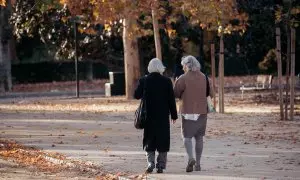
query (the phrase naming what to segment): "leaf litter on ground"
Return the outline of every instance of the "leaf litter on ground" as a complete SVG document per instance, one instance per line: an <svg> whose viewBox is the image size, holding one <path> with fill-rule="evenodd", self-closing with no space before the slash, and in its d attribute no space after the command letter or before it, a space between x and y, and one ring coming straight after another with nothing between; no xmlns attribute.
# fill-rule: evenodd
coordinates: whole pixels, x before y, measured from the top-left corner
<svg viewBox="0 0 300 180"><path fill-rule="evenodd" d="M67 159L64 155L57 153L52 153L43 151L34 147L29 147L21 145L14 141L0 139L0 158L5 160L9 160L26 167L36 167L39 171L53 173L58 173L64 171L72 171L76 172L80 175L86 174L89 177L93 177L98 180L117 180L121 176L128 176L128 174L120 172L116 174L112 174L102 171L101 167L98 166L89 162L87 162L72 160ZM131 179L144 179L139 175L135 175L137 176Z"/></svg>

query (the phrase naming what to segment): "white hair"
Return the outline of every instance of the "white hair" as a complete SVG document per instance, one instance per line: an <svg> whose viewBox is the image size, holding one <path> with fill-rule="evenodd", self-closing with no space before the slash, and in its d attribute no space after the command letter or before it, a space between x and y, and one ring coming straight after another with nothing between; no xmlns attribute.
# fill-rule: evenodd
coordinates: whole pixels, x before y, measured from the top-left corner
<svg viewBox="0 0 300 180"><path fill-rule="evenodd" d="M185 65L187 67L188 71L200 71L201 67L201 64L199 62L194 56L189 55L187 56L182 57L181 65L183 66Z"/></svg>
<svg viewBox="0 0 300 180"><path fill-rule="evenodd" d="M160 59L156 58L154 58L149 62L148 67L148 72L150 73L157 72L162 74L165 70L165 67Z"/></svg>

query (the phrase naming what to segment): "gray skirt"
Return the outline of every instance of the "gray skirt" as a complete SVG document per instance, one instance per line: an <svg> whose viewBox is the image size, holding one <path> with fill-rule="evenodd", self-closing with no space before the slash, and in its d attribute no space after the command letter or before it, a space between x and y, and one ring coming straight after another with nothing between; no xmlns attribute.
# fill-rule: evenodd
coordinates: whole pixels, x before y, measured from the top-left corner
<svg viewBox="0 0 300 180"><path fill-rule="evenodd" d="M197 121L187 120L182 117L182 126L181 124L182 130L182 134L183 138L191 138L197 136L203 136L205 135L207 120L207 114L202 114L204 115L200 115Z"/></svg>

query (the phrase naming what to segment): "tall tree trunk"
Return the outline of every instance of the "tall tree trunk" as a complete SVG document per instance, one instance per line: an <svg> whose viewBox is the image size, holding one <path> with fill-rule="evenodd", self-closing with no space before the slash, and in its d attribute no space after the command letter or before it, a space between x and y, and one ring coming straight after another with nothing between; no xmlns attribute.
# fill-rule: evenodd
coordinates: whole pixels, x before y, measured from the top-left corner
<svg viewBox="0 0 300 180"><path fill-rule="evenodd" d="M224 113L224 47L223 34L221 34L220 39L220 46L219 63L219 77L218 75L219 83L219 88L218 92L219 98L219 113Z"/></svg>
<svg viewBox="0 0 300 180"><path fill-rule="evenodd" d="M9 23L9 19L11 10L11 5L10 0L8 0L5 7L0 7L0 55L0 67L1 65L3 70L2 75L2 83L4 83L5 92L6 91L10 91L12 88L11 67L11 59L9 45L11 38L12 29Z"/></svg>
<svg viewBox="0 0 300 180"><path fill-rule="evenodd" d="M11 43L11 38L9 41L8 39L6 50L6 61L5 65L6 73L6 79L5 83L6 91L11 91L12 89L12 82L11 67L11 55L10 50L11 52L9 44Z"/></svg>
<svg viewBox="0 0 300 180"><path fill-rule="evenodd" d="M3 47L2 40L2 28L1 28L0 29L0 93L3 89L5 92L5 78L6 74L5 70L6 72L4 65ZM1 13L1 5L0 7L0 15ZM0 27L1 27L1 22L0 20Z"/></svg>
<svg viewBox="0 0 300 180"><path fill-rule="evenodd" d="M199 60L202 64L203 69L205 66L205 59L203 47L204 43L204 32L202 28L201 29L200 24L198 28L197 26L197 31L199 31L199 36L198 34L199 38Z"/></svg>
<svg viewBox="0 0 300 180"><path fill-rule="evenodd" d="M9 52L9 41L11 37L10 34L10 27L8 19L9 19L10 10L10 1L5 2L7 3L5 7L1 6L0 7L0 64L1 68L0 79L1 82L4 87L5 91L9 91L12 89L11 74L11 66Z"/></svg>
<svg viewBox="0 0 300 180"><path fill-rule="evenodd" d="M79 98L80 88L79 78L78 65L79 67L78 60L78 24L75 19L74 22L74 37L75 43L74 41L75 47L75 69L76 85L76 97Z"/></svg>
<svg viewBox="0 0 300 180"><path fill-rule="evenodd" d="M161 44L160 39L159 28L157 16L157 13L155 9L152 9L152 15L153 25L154 37L155 41L156 57L159 58L161 61L162 59Z"/></svg>
<svg viewBox="0 0 300 180"><path fill-rule="evenodd" d="M86 73L86 77L87 81L93 81L93 61L92 60L88 60L87 63L87 67L86 65L87 70Z"/></svg>
<svg viewBox="0 0 300 180"><path fill-rule="evenodd" d="M216 89L215 88L215 81L216 77L215 66L215 46L212 42L211 47L211 64L212 80L212 89L215 94ZM216 107L216 98L214 95L213 100L214 107Z"/></svg>
<svg viewBox="0 0 300 180"><path fill-rule="evenodd" d="M283 106L283 98L282 81L282 69L281 52L281 35L280 28L276 28L276 36L277 52L276 54L277 58L277 63L278 75L278 79L279 95L280 111L280 119L282 120L284 119Z"/></svg>
<svg viewBox="0 0 300 180"><path fill-rule="evenodd" d="M290 30L289 25L286 25L287 41L287 50L286 55L287 53L286 64L286 88L285 105L285 113L284 120L288 120L288 108L289 96L288 98L289 92L289 81L290 67L289 69L290 65L290 61L291 55L290 57L291 53L290 54L291 50L291 41Z"/></svg>
<svg viewBox="0 0 300 180"><path fill-rule="evenodd" d="M131 28L134 23L137 23L132 19L128 17L127 16L124 20L123 36L124 54L124 60L125 76L126 86L125 84L126 94L126 98L129 99L133 99L133 96L134 92L137 82L140 77L140 64L138 50L138 42L136 36L132 32L132 28Z"/></svg>
<svg viewBox="0 0 300 180"><path fill-rule="evenodd" d="M295 46L296 36L295 29L293 28L291 28L291 65L290 82L290 120L293 120L294 118L294 98L295 80Z"/></svg>

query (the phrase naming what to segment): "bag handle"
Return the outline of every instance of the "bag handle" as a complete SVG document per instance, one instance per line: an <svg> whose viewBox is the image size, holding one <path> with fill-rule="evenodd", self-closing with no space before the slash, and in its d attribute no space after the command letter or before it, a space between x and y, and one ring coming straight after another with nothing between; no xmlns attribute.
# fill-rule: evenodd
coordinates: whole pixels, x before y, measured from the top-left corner
<svg viewBox="0 0 300 180"><path fill-rule="evenodd" d="M145 75L145 77L143 89L143 94L142 99L145 100L146 98L146 83L147 79Z"/></svg>

